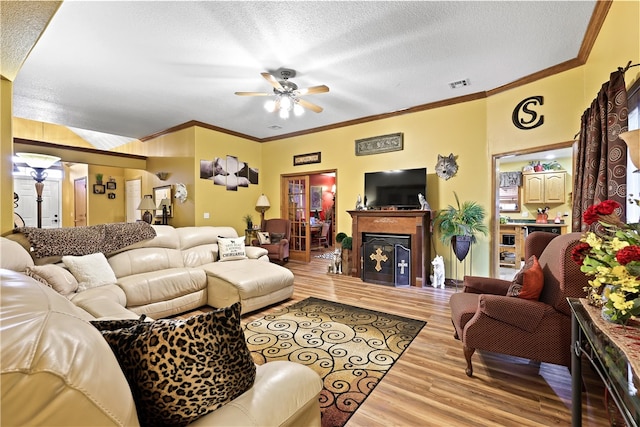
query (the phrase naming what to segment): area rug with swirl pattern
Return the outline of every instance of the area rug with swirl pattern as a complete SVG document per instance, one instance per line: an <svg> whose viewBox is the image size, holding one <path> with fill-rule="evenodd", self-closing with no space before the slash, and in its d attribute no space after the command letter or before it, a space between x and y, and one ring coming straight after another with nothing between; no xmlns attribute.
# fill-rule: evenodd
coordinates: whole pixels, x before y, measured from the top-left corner
<svg viewBox="0 0 640 427"><path fill-rule="evenodd" d="M323 427L334 427L343 426L363 402L421 330L427 322L393 315L311 297L291 305L245 325L245 336L254 361L258 364L279 360L287 360L307 365L320 375L324 384L320 397Z"/></svg>

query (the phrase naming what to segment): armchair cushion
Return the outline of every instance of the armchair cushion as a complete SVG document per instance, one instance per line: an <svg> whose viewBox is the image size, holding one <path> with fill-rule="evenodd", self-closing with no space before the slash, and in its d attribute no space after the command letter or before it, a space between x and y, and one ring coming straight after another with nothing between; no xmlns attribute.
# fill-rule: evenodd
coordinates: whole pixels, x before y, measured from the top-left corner
<svg viewBox="0 0 640 427"><path fill-rule="evenodd" d="M544 286L544 275L540 265L536 256L532 255L527 261L521 271L514 277L514 286L510 288L510 296L516 296L523 299L538 300Z"/></svg>
<svg viewBox="0 0 640 427"><path fill-rule="evenodd" d="M510 298L506 296L491 295L485 294L478 297L479 311L496 320L514 326L527 332L534 332L538 327L548 308L552 310L548 305L535 301L523 299ZM521 314L526 312L526 316Z"/></svg>
<svg viewBox="0 0 640 427"><path fill-rule="evenodd" d="M270 233L270 244L277 244L281 242L283 240L285 233Z"/></svg>
<svg viewBox="0 0 640 427"><path fill-rule="evenodd" d="M507 295L507 291L512 284L512 282L496 278L483 277L477 276L464 276L464 292L469 293L503 295Z"/></svg>
<svg viewBox="0 0 640 427"><path fill-rule="evenodd" d="M258 232L257 234L258 240L260 245L269 244L271 244L271 241L270 236L268 232Z"/></svg>

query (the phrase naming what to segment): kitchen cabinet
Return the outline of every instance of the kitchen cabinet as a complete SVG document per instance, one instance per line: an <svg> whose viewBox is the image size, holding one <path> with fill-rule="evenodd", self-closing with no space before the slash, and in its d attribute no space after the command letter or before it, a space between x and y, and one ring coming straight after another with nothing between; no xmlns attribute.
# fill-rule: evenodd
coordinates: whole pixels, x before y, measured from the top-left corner
<svg viewBox="0 0 640 427"><path fill-rule="evenodd" d="M520 269L522 260L524 256L524 229L522 225L512 224L500 224L499 251L499 263L500 267L509 267L517 269Z"/></svg>
<svg viewBox="0 0 640 427"><path fill-rule="evenodd" d="M566 171L549 171L545 172L537 172L523 173L524 185L524 204L536 204L551 203L560 204L565 203L566 199L565 180L566 182Z"/></svg>

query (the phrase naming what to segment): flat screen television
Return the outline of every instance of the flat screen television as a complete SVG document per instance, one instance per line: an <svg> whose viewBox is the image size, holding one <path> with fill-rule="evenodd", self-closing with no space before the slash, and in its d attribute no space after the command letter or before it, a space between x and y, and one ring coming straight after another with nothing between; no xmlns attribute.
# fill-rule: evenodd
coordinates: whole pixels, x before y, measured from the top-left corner
<svg viewBox="0 0 640 427"><path fill-rule="evenodd" d="M363 201L367 209L378 209L390 207L403 210L414 209L420 209L420 205L418 199L418 193L422 193L426 199L427 195L426 189L427 168L418 168L416 169L394 170L365 173L365 195Z"/></svg>

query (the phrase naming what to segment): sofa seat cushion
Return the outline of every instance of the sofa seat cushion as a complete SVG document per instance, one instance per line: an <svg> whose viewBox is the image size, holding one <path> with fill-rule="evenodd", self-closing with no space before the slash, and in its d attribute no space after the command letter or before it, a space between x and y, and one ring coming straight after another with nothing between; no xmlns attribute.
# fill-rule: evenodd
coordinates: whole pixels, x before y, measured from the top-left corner
<svg viewBox="0 0 640 427"><path fill-rule="evenodd" d="M161 319L154 322L132 321L92 322L103 334L119 361L128 380L136 402L141 426L184 426L196 419L228 403L248 390L255 382L256 368L246 344L240 322L240 304L236 302L233 306L194 316L187 319Z"/></svg>
<svg viewBox="0 0 640 427"><path fill-rule="evenodd" d="M293 285L294 276L292 272L286 268L272 263L268 263L252 259L245 259L226 262L218 262L203 266L207 275L219 278L235 286L238 290L241 300L245 300L258 297L275 292Z"/></svg>
<svg viewBox="0 0 640 427"><path fill-rule="evenodd" d="M119 278L117 283L125 293L127 306L139 306L167 300L205 289L207 284L205 270L199 269L182 267L180 268L173 268L128 276Z"/></svg>

